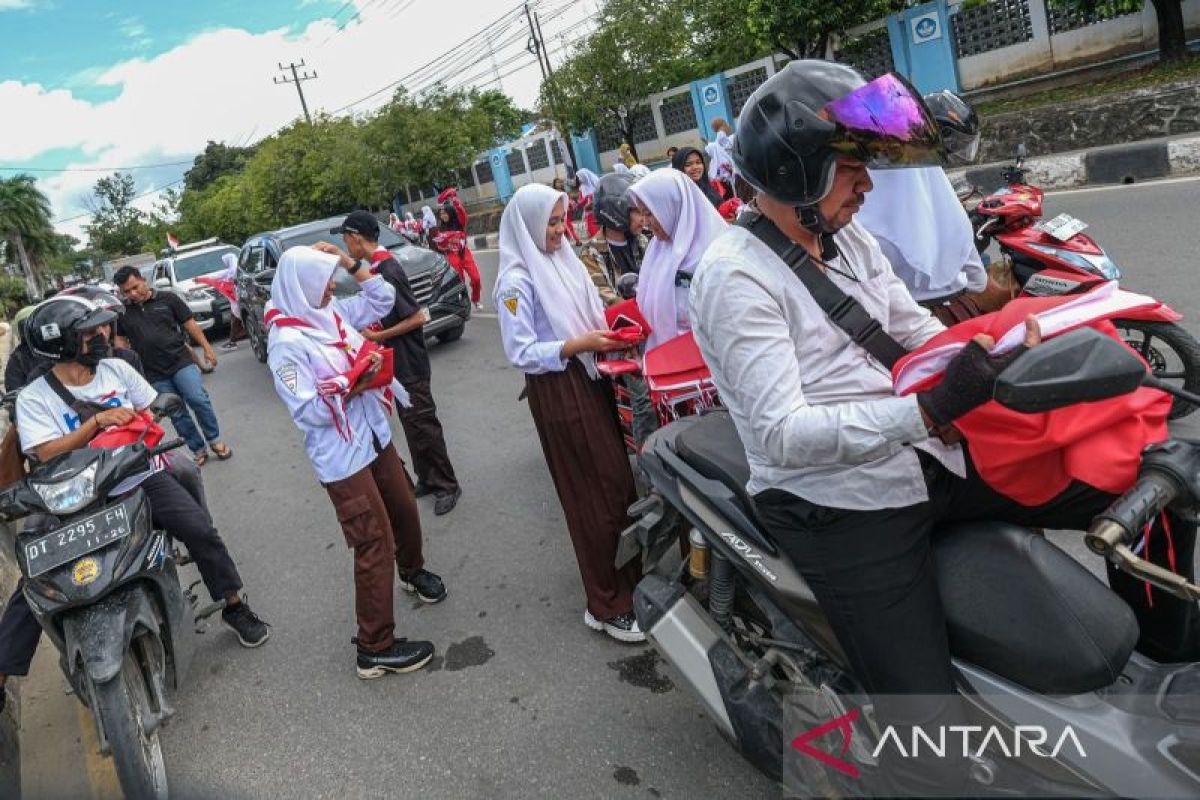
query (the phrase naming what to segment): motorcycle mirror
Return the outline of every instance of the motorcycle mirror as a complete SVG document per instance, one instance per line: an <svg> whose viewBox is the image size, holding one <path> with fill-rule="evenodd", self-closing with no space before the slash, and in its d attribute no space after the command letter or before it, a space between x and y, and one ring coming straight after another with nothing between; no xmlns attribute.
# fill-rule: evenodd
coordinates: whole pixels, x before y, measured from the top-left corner
<svg viewBox="0 0 1200 800"><path fill-rule="evenodd" d="M1091 328L1081 328L1053 338L1030 349L1003 371L997 380L994 397L1002 405L1022 413L1038 413L1078 403L1096 401L1129 393L1141 386L1147 375L1146 366L1134 353L1115 340Z"/></svg>
<svg viewBox="0 0 1200 800"><path fill-rule="evenodd" d="M624 299L631 299L636 297L639 277L638 273L630 272L622 275L618 278L616 288L619 295Z"/></svg>
<svg viewBox="0 0 1200 800"><path fill-rule="evenodd" d="M164 392L165 393L159 393L151 403L149 409L156 419L165 416L173 414L182 409L183 405L182 399L176 394Z"/></svg>
<svg viewBox="0 0 1200 800"><path fill-rule="evenodd" d="M1016 147L1016 158L1021 161L1025 160L1027 157L1027 148L1024 142L1020 142Z"/></svg>

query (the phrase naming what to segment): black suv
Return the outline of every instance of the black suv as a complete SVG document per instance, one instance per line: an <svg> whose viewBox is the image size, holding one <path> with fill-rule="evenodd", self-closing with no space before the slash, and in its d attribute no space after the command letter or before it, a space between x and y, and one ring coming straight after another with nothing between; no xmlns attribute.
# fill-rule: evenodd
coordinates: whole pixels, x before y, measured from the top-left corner
<svg viewBox="0 0 1200 800"><path fill-rule="evenodd" d="M291 247L311 245L319 241L329 241L341 246L340 236L330 234L346 217L342 215L251 236L242 247L238 261L237 292L241 317L256 357L264 363L267 359L267 340L263 318L277 264L283 252ZM424 335L446 343L462 337L471 309L467 288L442 255L409 243L386 226L381 226L379 243L390 251L405 271L418 303L429 308L432 320L424 325ZM346 297L359 292L357 281L342 270L337 270L335 297Z"/></svg>

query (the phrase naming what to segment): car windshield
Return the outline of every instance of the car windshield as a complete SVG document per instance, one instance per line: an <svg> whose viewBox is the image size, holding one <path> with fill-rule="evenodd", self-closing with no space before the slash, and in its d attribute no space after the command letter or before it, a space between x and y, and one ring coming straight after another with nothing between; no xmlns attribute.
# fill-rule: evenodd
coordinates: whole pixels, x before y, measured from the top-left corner
<svg viewBox="0 0 1200 800"><path fill-rule="evenodd" d="M329 234L328 229L299 233L288 237L282 241L284 249L288 249L298 246L310 246L321 241L330 242L344 248L341 235ZM381 226L379 244L387 249L391 249L405 242L387 226Z"/></svg>
<svg viewBox="0 0 1200 800"><path fill-rule="evenodd" d="M237 255L238 249L232 246L191 254L184 254L176 256L174 260L175 280L180 281L189 280L194 278L223 270L225 266L221 257L228 253Z"/></svg>

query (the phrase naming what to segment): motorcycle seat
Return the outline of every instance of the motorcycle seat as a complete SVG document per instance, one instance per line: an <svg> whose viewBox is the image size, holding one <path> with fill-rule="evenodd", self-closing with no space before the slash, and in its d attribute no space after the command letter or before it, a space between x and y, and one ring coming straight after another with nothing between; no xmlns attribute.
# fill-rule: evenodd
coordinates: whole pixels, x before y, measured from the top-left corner
<svg viewBox="0 0 1200 800"><path fill-rule="evenodd" d="M674 438L674 449L678 455L704 477L719 481L733 493L751 520L757 521L757 514L753 499L745 489L750 477L750 469L742 443L729 413L724 410L716 410L691 419L691 423Z"/></svg>
<svg viewBox="0 0 1200 800"><path fill-rule="evenodd" d="M1092 691L1114 684L1131 656L1139 635L1138 624L1129 606L1078 562L1048 540L1028 529L1004 523L988 521L945 525L935 531L933 545L940 593L946 618L951 652L954 656L1035 691L1050 694L1075 694Z"/></svg>

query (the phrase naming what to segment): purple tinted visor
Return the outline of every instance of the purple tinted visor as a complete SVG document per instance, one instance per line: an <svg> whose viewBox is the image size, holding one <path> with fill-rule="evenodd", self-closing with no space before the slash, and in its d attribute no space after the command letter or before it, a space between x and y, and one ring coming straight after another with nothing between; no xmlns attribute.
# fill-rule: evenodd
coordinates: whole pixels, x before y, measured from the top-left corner
<svg viewBox="0 0 1200 800"><path fill-rule="evenodd" d="M819 115L838 126L830 146L839 153L857 159L876 169L940 165L944 163L943 147L937 125L918 92L903 78L893 73L888 73L868 83L845 96L826 105Z"/></svg>

